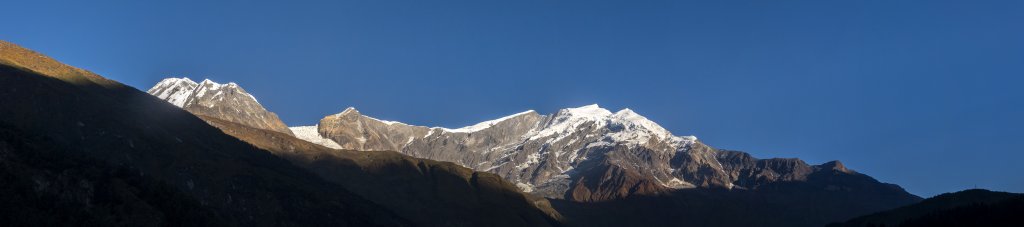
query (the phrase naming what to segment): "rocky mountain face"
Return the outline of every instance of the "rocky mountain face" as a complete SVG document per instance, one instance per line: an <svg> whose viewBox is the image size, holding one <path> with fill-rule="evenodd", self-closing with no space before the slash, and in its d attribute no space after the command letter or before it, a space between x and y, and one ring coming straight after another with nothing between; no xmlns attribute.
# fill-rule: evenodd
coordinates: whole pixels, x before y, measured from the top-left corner
<svg viewBox="0 0 1024 227"><path fill-rule="evenodd" d="M494 174L478 172L452 163L416 158L388 150L388 144L378 143L359 148L382 148L372 152L341 149L341 145L320 135L317 126L291 127L291 135L264 127L264 118L242 117L236 116L258 116L266 111L249 95L231 97L232 90L244 92L237 84L218 85L208 80L197 84L187 79L170 78L162 81L149 92L156 97L194 113L208 110L215 106L218 114L195 114L210 124L228 134L288 160L298 166L303 167L327 180L340 185L375 203L382 205L415 224L426 226L548 226L559 225L559 216L545 199L522 193L515 185ZM397 129L377 136L399 135L404 131ZM385 124L378 120L355 123L368 125ZM248 102L228 101L240 98ZM233 117L223 120L218 116ZM344 142L349 147L355 143ZM378 138L369 141L383 141ZM257 114L247 114L255 110Z"/></svg>
<svg viewBox="0 0 1024 227"><path fill-rule="evenodd" d="M558 218L571 225L590 226L636 224L627 220L646 220L645 225L675 225L659 215L683 215L691 218L722 217L750 212L762 214L738 221L703 222L702 225L744 226L758 224L778 226L815 226L865 213L912 203L921 199L895 185L883 183L849 169L836 160L815 166L793 158L758 159L744 152L715 149L692 136L677 136L645 117L629 109L613 112L596 105L568 108L546 116L531 110L456 129L419 126L369 117L350 107L337 114L325 116L316 126L289 127L290 134L280 133L280 127L268 127L264 117L250 117L268 113L249 95L227 99L252 101L224 103L221 89L245 91L233 83L217 86L212 82L193 83L189 80L172 78L163 81L149 92L159 98L189 110L225 132L289 160L331 181L345 186L419 224L438 225L476 225L492 223L482 219L451 223L461 215L471 214L506 223L545 225ZM518 198L516 190L555 200L557 211L547 205L547 200ZM792 215L791 210L779 210L778 207L801 207L802 213L814 213L813 217ZM693 210L692 204L714 204L710 213ZM474 180L483 176L498 176L485 186ZM429 206L448 208L428 212L416 211ZM506 210L498 213L478 214L480 210ZM425 188L434 188L432 194L416 193ZM203 111L217 107L218 111L210 113ZM225 87L210 90L202 87ZM454 194L478 196L458 197ZM496 194L502 197L479 196Z"/></svg>
<svg viewBox="0 0 1024 227"><path fill-rule="evenodd" d="M415 158L392 151L362 151L333 149L315 144L277 132L249 127L236 123L210 117L202 116L204 120L228 134L271 152L313 172L328 180L339 184L374 202L382 205L418 225L427 226L558 226L561 218L546 199L521 193L516 186L491 173L478 172L452 163ZM302 129L298 129L295 135L303 135Z"/></svg>
<svg viewBox="0 0 1024 227"><path fill-rule="evenodd" d="M191 114L145 93L86 71L62 64L50 58L10 43L0 41L0 181L0 204L0 223L12 226L62 226L73 225L128 226L367 226L375 225L404 226L412 224L386 209L266 151L227 135Z"/></svg>
<svg viewBox="0 0 1024 227"><path fill-rule="evenodd" d="M220 84L207 79L197 83L187 78L168 78L163 80L150 89L148 93L184 109L196 115L209 116L247 125L253 127L271 130L291 135L291 130L280 120L276 114L267 110L250 94L235 83Z"/></svg>
<svg viewBox="0 0 1024 227"><path fill-rule="evenodd" d="M755 190L770 183L807 181L810 174L837 169L843 174L857 174L836 162L819 165L808 164L798 159L758 159L742 152L715 149L703 143L693 136L676 136L656 123L629 109L612 112L595 104L576 108L568 108L549 115L543 115L531 110L457 129L417 126L365 116L353 108L323 118L317 127L319 134L346 149L363 150L393 150L416 157L451 162L480 171L495 173L516 184L524 191L550 198L563 198L578 201L602 201L620 198L635 194L658 194L676 189L697 188L744 190Z"/></svg>
<svg viewBox="0 0 1024 227"><path fill-rule="evenodd" d="M605 161L607 156L598 157L600 153L608 153L616 149L616 145L624 145L618 152L624 152L628 146L642 147L647 146L673 150L687 146L696 140L691 137L674 137L657 125L642 118L639 122L629 121L640 116L628 110L613 114L595 105L569 109L550 116L541 115L534 111L527 111L466 127L455 129L415 126L397 122L380 120L363 115L352 107L338 114L327 116L319 122L318 130L322 136L340 144L343 148L361 150L395 150L415 157L452 162L481 171L496 173L517 184L522 190L552 198L563 198L573 182L572 176L580 176L578 167L588 168L605 163L630 163L625 159L612 159ZM682 180L673 180L667 173L659 171L662 182L657 182L655 187L659 190L663 187L687 187ZM646 158L662 158L666 164L671 157L667 155L653 155Z"/></svg>

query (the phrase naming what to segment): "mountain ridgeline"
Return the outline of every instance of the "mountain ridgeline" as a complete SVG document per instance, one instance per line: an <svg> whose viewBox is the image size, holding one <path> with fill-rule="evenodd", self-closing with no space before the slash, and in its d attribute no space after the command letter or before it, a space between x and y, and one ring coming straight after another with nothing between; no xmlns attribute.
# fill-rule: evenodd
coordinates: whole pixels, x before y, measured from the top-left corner
<svg viewBox="0 0 1024 227"><path fill-rule="evenodd" d="M341 148L369 151L378 150L394 150L414 157L451 162L480 171L494 173L515 184L524 192L553 199L557 209L570 223L588 226L601 225L629 225L641 223L652 225L677 225L670 216L690 217L696 220L712 216L727 221L702 223L706 225L745 226L749 225L816 226L870 212L906 205L921 200L896 185L884 183L846 168L839 160L812 166L799 159L759 159L743 152L716 149L691 136L676 136L654 122L629 109L612 112L596 105L563 109L553 114L543 115L531 110L457 129L417 126L365 116L353 107L323 118L316 127L320 137L310 141L325 141ZM743 215L757 212L745 219L728 219L730 215ZM692 204L708 204L719 209L700 209ZM796 212L815 215L792 215Z"/></svg>
<svg viewBox="0 0 1024 227"><path fill-rule="evenodd" d="M798 159L758 159L744 152L714 149L692 136L676 136L656 123L629 109L613 112L595 105L564 109L548 116L530 110L456 129L418 126L370 117L351 107L337 114L326 116L316 125L291 127L293 137L255 132L276 130L237 120L245 118L204 116L207 121L228 133L288 159L329 179L345 184L342 180L368 175L372 179L388 177L371 171L353 176L350 171L342 171L342 163L320 160L328 156L357 163L360 156L392 156L400 154L411 156L413 162L432 163L446 162L470 170L493 174L516 188L498 187L530 194L523 197L551 218L573 225L602 225L640 223L655 225L677 225L666 216L700 217L737 215L741 212L756 212L751 218L703 224L742 226L757 223L780 225L814 226L912 203L921 200L895 185L883 183L847 168L838 160L813 166ZM371 184L349 185L364 188L362 195L394 209L412 205L382 201L388 197L373 196L371 192L380 190ZM187 79L169 78L149 91L173 104L183 94L165 93L166 81L182 81ZM715 209L695 209L692 204L708 204ZM554 208L542 199L529 199L535 196L552 200ZM409 188L432 187L428 184L413 184ZM230 107L231 103L210 103L216 106ZM817 215L791 215L798 212L812 213ZM619 209L638 211L626 214ZM737 206L747 210L731 210Z"/></svg>
<svg viewBox="0 0 1024 227"><path fill-rule="evenodd" d="M696 188L742 190L758 190L776 183L809 181L811 175L825 172L857 176L863 176L836 161L818 165L808 164L798 159L757 159L746 153L716 149L705 144L693 136L676 136L655 123L629 109L612 112L595 105L564 109L550 115L542 115L534 111L528 111L458 129L417 126L365 116L353 108L322 118L317 127L320 135L346 149L367 150L393 150L416 157L456 163L480 171L495 173L520 186L524 191L549 198L596 202L623 198L635 194L657 194L679 189ZM895 185L876 182L869 189L905 195L908 202L918 199ZM826 189L839 191L851 189L844 185L833 185Z"/></svg>
<svg viewBox="0 0 1024 227"><path fill-rule="evenodd" d="M288 127L237 84L169 77L146 93L0 40L0 177L5 183L0 186L0 223L16 226L60 225L201 226L564 226L819 226L918 202L919 198L894 185L883 183L845 167L838 160L812 166L798 159L757 159L744 152L716 149L691 136L678 136L630 109L612 112L597 105L569 108L548 115L529 110L462 128L425 127L372 118L353 108L322 118L317 125Z"/></svg>

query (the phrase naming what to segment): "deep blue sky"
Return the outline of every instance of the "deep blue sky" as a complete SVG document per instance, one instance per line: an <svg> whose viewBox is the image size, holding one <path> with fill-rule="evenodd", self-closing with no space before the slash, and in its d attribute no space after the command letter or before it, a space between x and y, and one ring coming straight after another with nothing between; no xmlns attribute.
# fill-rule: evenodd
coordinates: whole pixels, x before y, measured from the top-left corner
<svg viewBox="0 0 1024 227"><path fill-rule="evenodd" d="M562 108L597 103L613 111L629 107L680 135L695 135L715 147L748 151L759 157L799 157L815 164L838 158L850 167L923 196L975 187L1024 192L1024 88L1024 1L706 1L379 1L272 3L185 1L57 2L35 1L5 2L0 17L0 37L143 90L167 76L185 76L238 82L290 125L312 125L321 117L354 106L370 116L429 126L458 127L532 108L547 114Z"/></svg>

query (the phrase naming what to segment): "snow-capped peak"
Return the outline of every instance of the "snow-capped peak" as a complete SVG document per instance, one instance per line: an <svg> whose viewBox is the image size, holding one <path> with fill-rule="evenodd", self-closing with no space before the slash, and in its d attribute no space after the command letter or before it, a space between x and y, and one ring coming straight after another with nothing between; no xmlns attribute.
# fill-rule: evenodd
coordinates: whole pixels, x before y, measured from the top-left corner
<svg viewBox="0 0 1024 227"><path fill-rule="evenodd" d="M204 79L199 85L195 94L196 97L199 98L205 97L208 91L212 93L213 97L217 97L223 95L222 89L231 89L239 93L246 95L250 99L258 104L259 104L258 100L252 95L247 93L234 82L230 82L226 84L221 84L213 81L209 79Z"/></svg>
<svg viewBox="0 0 1024 227"><path fill-rule="evenodd" d="M219 89L225 87L239 87L236 83L232 82L229 82L225 84L221 84L216 82L209 79L204 79L203 81L198 84L203 85L209 85L214 90Z"/></svg>
<svg viewBox="0 0 1024 227"><path fill-rule="evenodd" d="M602 108L597 104L592 104L584 106L575 108L567 108L559 111L556 116L564 116L568 118L576 118L599 119L607 118L607 117L612 114L609 110Z"/></svg>
<svg viewBox="0 0 1024 227"><path fill-rule="evenodd" d="M181 78L168 78L164 79L152 88L148 90L148 93L153 94L159 98L165 100L178 107L183 107L186 103L188 99L193 93L199 84L186 77Z"/></svg>
<svg viewBox="0 0 1024 227"><path fill-rule="evenodd" d="M596 123L598 127L602 127L606 124L608 119L612 114L609 110L602 108L596 104L593 104L575 108L570 108L559 110L553 117L546 127L545 127L529 138L532 140L553 135L560 135L564 136L576 131L578 127L586 123L591 122Z"/></svg>
<svg viewBox="0 0 1024 227"><path fill-rule="evenodd" d="M460 128L455 129L441 128L440 129L450 132L457 133L469 133L479 131L484 129L489 128L499 123L512 118L522 115L531 113L535 113L537 111L531 110L526 111L507 116L500 118L492 120L481 122L477 124Z"/></svg>
<svg viewBox="0 0 1024 227"><path fill-rule="evenodd" d="M196 85L198 84L187 77L177 78L172 78L174 77L170 78L167 78L162 80L154 87L162 87L176 85Z"/></svg>
<svg viewBox="0 0 1024 227"><path fill-rule="evenodd" d="M595 128L605 128L611 132L605 135L609 142L633 144L645 143L653 137L663 141L676 143L681 142L693 141L697 139L690 137L676 137L670 132L654 122L628 108L613 113L595 104L580 107L563 109L552 116L552 120L543 128L531 136L531 140L556 135L558 136L550 141L557 141L579 131L579 127L587 123L592 123Z"/></svg>
<svg viewBox="0 0 1024 227"><path fill-rule="evenodd" d="M617 116L638 116L643 117L641 116L632 110L628 108L625 108L621 110L616 112L614 115Z"/></svg>
<svg viewBox="0 0 1024 227"><path fill-rule="evenodd" d="M670 132L659 125L643 116L636 113L630 109L626 108L617 112L611 116L610 120L612 125L623 126L623 131L636 130L646 130L664 140L672 138L673 136Z"/></svg>
<svg viewBox="0 0 1024 227"><path fill-rule="evenodd" d="M186 77L180 78L166 78L150 89L148 93L153 94L159 98L167 101L176 106L184 108L190 105L192 100L203 98L207 95L218 96L223 95L222 89L227 88L234 89L236 92L247 95L253 102L260 103L252 95L247 93L236 84L232 82L225 84L220 84L209 79L205 79L201 82L197 83Z"/></svg>

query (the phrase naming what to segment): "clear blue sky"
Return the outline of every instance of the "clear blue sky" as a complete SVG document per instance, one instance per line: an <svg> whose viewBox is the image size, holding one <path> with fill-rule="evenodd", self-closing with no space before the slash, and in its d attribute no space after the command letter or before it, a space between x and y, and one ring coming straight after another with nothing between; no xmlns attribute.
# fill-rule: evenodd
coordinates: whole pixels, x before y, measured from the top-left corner
<svg viewBox="0 0 1024 227"><path fill-rule="evenodd" d="M629 107L680 135L695 135L715 147L747 151L759 157L800 157L814 164L839 159L850 167L923 196L975 187L1024 192L1024 54L1024 1L761 1L378 1L267 3L244 1L193 1L53 2L36 0L5 2L0 17L0 37L65 61L144 90L164 77L181 76L238 82L290 125L312 125L321 117L354 106L370 116L422 125L457 127L530 109L550 114L560 108L596 103L613 110Z"/></svg>

